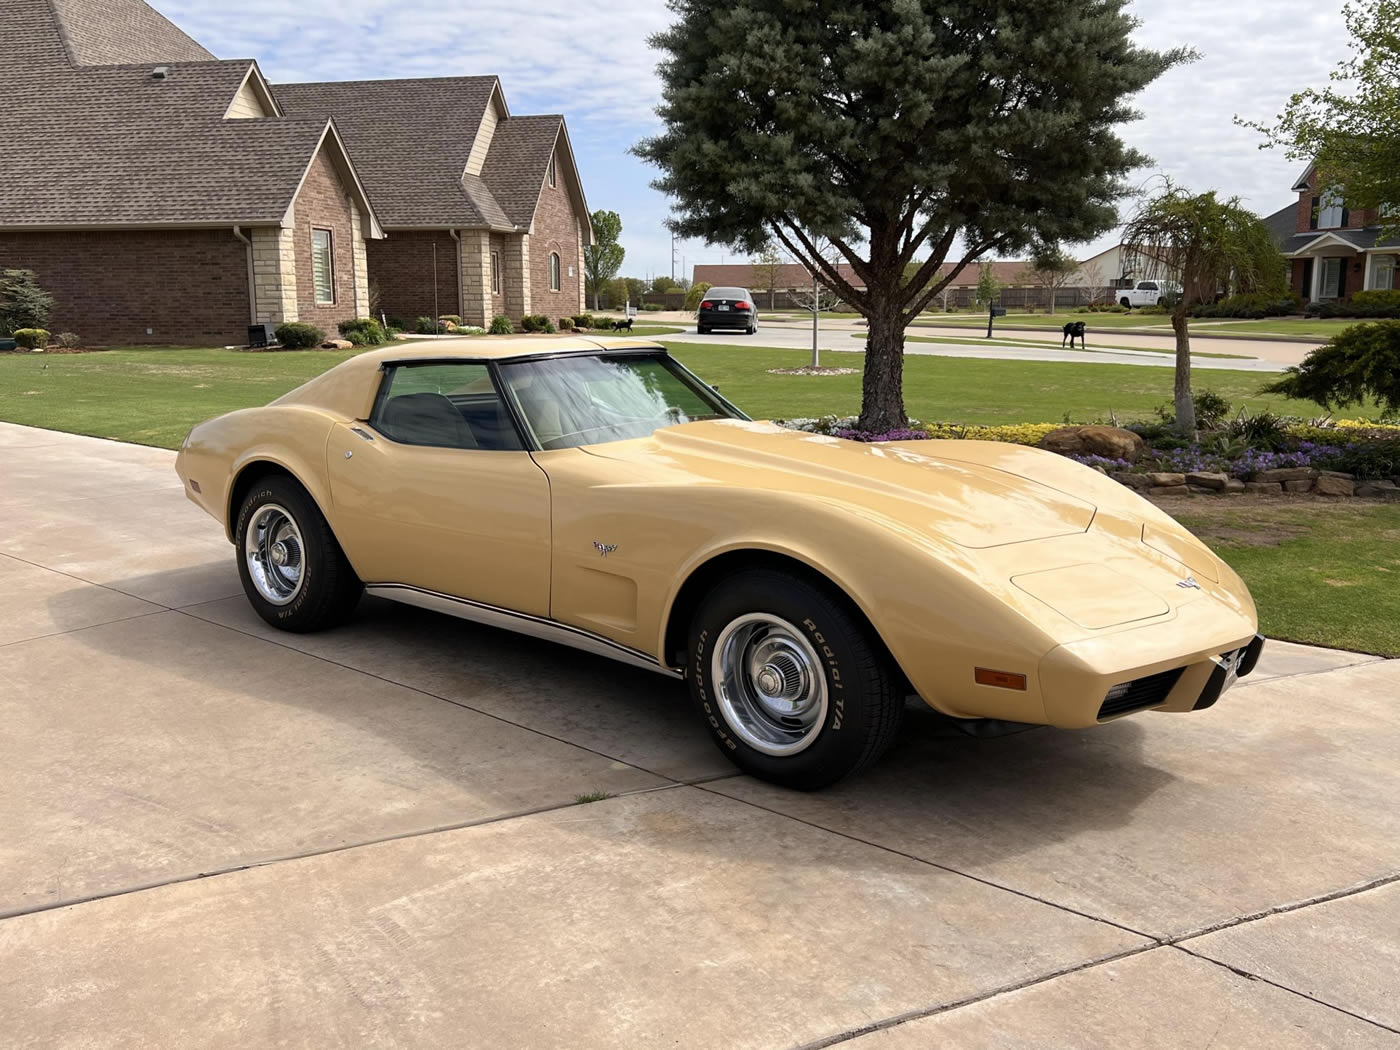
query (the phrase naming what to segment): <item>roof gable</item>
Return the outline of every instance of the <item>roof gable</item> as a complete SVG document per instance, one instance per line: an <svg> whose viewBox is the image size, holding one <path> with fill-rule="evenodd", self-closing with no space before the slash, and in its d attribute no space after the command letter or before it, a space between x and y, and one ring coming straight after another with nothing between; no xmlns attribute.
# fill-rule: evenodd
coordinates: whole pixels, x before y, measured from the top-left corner
<svg viewBox="0 0 1400 1050"><path fill-rule="evenodd" d="M73 65L79 66L169 62L212 61L216 57L142 0L51 0L60 31Z"/></svg>
<svg viewBox="0 0 1400 1050"><path fill-rule="evenodd" d="M512 223L525 230L530 227L563 124L562 116L515 116L501 122L497 127L482 173L483 179Z"/></svg>

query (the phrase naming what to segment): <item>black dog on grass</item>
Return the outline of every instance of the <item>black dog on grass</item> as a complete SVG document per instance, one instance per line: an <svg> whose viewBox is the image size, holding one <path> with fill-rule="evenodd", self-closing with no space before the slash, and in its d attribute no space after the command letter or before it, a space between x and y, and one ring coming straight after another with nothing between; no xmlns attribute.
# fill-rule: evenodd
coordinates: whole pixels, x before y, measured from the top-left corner
<svg viewBox="0 0 1400 1050"><path fill-rule="evenodd" d="M628 318L625 320L618 320L613 322L612 327L613 331L624 331L631 332L633 325L633 318Z"/></svg>
<svg viewBox="0 0 1400 1050"><path fill-rule="evenodd" d="M1080 321L1066 323L1062 329L1062 349L1068 339L1069 347L1073 350L1075 338L1079 340L1081 349L1087 349L1085 342L1085 322Z"/></svg>

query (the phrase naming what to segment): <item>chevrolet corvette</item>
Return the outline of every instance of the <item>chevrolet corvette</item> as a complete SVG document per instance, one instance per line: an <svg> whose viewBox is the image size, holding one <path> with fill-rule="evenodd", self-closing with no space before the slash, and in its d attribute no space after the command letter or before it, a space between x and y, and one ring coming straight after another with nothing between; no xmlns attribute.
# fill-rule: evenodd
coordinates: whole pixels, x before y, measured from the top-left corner
<svg viewBox="0 0 1400 1050"><path fill-rule="evenodd" d="M1231 568L1152 503L1088 467L1046 451L1006 443L940 440L861 443L752 420L660 347L639 340L608 344L571 337L555 340L442 340L362 352L263 407L238 410L195 426L178 454L177 470L188 497L224 526L250 605L273 627L305 633L344 622L364 592L557 642L685 680L700 720L722 752L748 773L802 790L825 786L873 762L893 740L912 696L973 731L1003 731L1028 725L1085 728L1144 711L1202 711L1254 666L1263 644L1252 598Z"/></svg>

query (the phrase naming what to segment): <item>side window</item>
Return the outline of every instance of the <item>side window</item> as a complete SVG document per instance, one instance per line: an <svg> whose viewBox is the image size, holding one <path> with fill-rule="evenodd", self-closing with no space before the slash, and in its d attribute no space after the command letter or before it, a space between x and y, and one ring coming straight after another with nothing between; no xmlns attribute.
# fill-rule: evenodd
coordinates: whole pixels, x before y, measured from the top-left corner
<svg viewBox="0 0 1400 1050"><path fill-rule="evenodd" d="M560 256L556 253L550 253L549 258L549 287L551 291L559 291L561 288L561 261Z"/></svg>
<svg viewBox="0 0 1400 1050"><path fill-rule="evenodd" d="M1157 285L1155 282L1144 281L1139 284L1139 290L1150 291L1154 291L1158 290Z"/></svg>
<svg viewBox="0 0 1400 1050"><path fill-rule="evenodd" d="M403 444L462 449L518 450L522 448L516 429L497 391L487 367L481 363L434 363L418 365L406 364L388 367L369 423L389 439Z"/></svg>
<svg viewBox="0 0 1400 1050"><path fill-rule="evenodd" d="M491 290L493 294L500 294L501 290L500 254L496 251L490 252L491 278Z"/></svg>
<svg viewBox="0 0 1400 1050"><path fill-rule="evenodd" d="M331 305L335 303L335 292L332 231L328 229L312 228L312 271L315 301L319 305Z"/></svg>

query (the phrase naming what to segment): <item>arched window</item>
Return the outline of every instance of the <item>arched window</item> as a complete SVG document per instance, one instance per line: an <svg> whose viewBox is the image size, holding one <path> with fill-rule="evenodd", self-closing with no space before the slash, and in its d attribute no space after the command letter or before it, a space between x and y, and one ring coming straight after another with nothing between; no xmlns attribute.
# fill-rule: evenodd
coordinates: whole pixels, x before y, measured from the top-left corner
<svg viewBox="0 0 1400 1050"><path fill-rule="evenodd" d="M551 252L549 256L549 286L551 291L559 291L561 288L561 259L559 253Z"/></svg>

